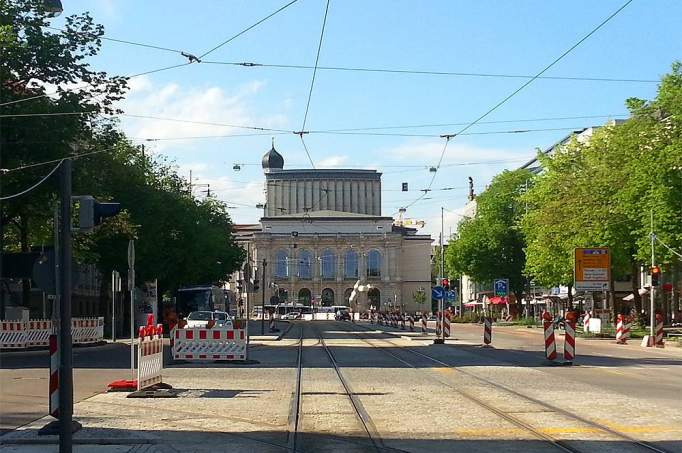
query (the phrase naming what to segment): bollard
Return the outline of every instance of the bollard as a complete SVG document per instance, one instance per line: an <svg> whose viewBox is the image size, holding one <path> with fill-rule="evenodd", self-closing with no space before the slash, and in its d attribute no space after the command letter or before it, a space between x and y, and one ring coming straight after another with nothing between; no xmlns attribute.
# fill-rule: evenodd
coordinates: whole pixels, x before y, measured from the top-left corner
<svg viewBox="0 0 682 453"><path fill-rule="evenodd" d="M444 312L443 321L443 336L447 338L449 338L451 333L451 319L449 310Z"/></svg>
<svg viewBox="0 0 682 453"><path fill-rule="evenodd" d="M409 328L411 332L414 332L414 317L410 315L408 316Z"/></svg>
<svg viewBox="0 0 682 453"><path fill-rule="evenodd" d="M663 321L663 317L660 313L656 313L655 317L656 321L655 328L655 346L659 348L664 348L665 346L663 337L664 333L663 327L664 325Z"/></svg>
<svg viewBox="0 0 682 453"><path fill-rule="evenodd" d="M401 330L405 330L406 328L405 320L405 316L402 314L399 315L400 321L400 328Z"/></svg>
<svg viewBox="0 0 682 453"><path fill-rule="evenodd" d="M624 345L630 338L630 334L632 322L632 317L630 316L625 316L624 319L623 335Z"/></svg>
<svg viewBox="0 0 682 453"><path fill-rule="evenodd" d="M565 332L564 343L564 360L567 364L572 362L575 357L575 330L577 322L577 315L574 311L570 311L566 313L564 325Z"/></svg>
<svg viewBox="0 0 682 453"><path fill-rule="evenodd" d="M552 317L549 312L545 311L542 316L543 322L545 355L548 360L555 360L556 356L556 347L554 331L554 325Z"/></svg>
<svg viewBox="0 0 682 453"><path fill-rule="evenodd" d="M57 335L53 334L49 336L50 369L49 384L49 414L55 418L59 419L59 361L60 363Z"/></svg>
<svg viewBox="0 0 682 453"><path fill-rule="evenodd" d="M483 340L485 345L487 346L491 344L492 338L492 319L488 317L484 317L484 333Z"/></svg>
<svg viewBox="0 0 682 453"><path fill-rule="evenodd" d="M586 312L584 315L583 320L583 331L584 333L588 333L589 331L589 322L591 318L591 314L590 312Z"/></svg>
<svg viewBox="0 0 682 453"><path fill-rule="evenodd" d="M440 337L441 333L441 327L442 329L441 323L441 319L440 312L437 312L436 317L436 336L439 337Z"/></svg>
<svg viewBox="0 0 682 453"><path fill-rule="evenodd" d="M422 314L421 323L421 327L422 333L426 334L427 332L427 318L426 314Z"/></svg>
<svg viewBox="0 0 682 453"><path fill-rule="evenodd" d="M626 339L624 336L624 321L623 316L622 314L618 314L617 318L616 327L616 343L619 344L626 344Z"/></svg>

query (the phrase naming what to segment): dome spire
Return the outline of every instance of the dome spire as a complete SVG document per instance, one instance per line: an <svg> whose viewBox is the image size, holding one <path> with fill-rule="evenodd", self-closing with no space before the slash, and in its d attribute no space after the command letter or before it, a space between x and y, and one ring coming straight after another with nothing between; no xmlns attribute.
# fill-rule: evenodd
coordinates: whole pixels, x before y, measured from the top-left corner
<svg viewBox="0 0 682 453"><path fill-rule="evenodd" d="M262 161L262 167L265 173L268 173L273 170L279 170L283 169L284 164L284 160L282 155L275 150L274 143L274 135L271 139L271 149L263 156Z"/></svg>

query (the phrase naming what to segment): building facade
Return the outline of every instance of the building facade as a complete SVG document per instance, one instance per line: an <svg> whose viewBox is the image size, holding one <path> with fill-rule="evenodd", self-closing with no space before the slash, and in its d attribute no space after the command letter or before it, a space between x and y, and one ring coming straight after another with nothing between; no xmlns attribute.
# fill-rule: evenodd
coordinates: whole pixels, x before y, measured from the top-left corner
<svg viewBox="0 0 682 453"><path fill-rule="evenodd" d="M431 236L416 234L418 230L394 225L393 217L381 216L381 174L373 170L338 169L328 170L304 169L284 169L284 159L273 147L262 159L266 182L266 203L259 230L251 230L244 245L250 251L245 280L259 279L259 289L251 294L250 306L273 300L310 306L349 306L358 312L373 307L381 310L398 309L405 311L430 311L430 264ZM371 287L351 304L349 297L358 279ZM419 293L428 295L423 303ZM249 283L242 285L248 290Z"/></svg>

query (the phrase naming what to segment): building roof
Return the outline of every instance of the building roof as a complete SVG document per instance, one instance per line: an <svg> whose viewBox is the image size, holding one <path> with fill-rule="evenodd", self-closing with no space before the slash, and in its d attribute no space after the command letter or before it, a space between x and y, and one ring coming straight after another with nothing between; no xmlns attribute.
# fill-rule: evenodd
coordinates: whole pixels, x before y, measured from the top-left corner
<svg viewBox="0 0 682 453"><path fill-rule="evenodd" d="M365 214L328 210L319 210L317 211L313 211L298 213L281 215L272 217L265 217L260 220L280 220L303 219L311 219L334 220L340 219L347 220L393 220L392 217L382 216L376 216Z"/></svg>
<svg viewBox="0 0 682 453"><path fill-rule="evenodd" d="M262 161L262 168L267 172L275 170L281 170L284 165L284 160L282 155L275 150L273 140L272 148L263 156Z"/></svg>
<svg viewBox="0 0 682 453"><path fill-rule="evenodd" d="M380 181L381 177L381 173L375 170L359 169L289 169L285 170L281 169L271 169L266 175L266 179L320 179L324 180L337 179L350 179L373 180Z"/></svg>

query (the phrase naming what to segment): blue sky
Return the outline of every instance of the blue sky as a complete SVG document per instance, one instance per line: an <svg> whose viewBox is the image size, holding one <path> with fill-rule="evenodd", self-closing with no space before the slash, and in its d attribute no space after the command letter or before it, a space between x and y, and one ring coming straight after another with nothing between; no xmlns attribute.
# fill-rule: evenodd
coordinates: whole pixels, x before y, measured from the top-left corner
<svg viewBox="0 0 682 453"><path fill-rule="evenodd" d="M619 7L625 0L547 2L538 0L363 1L359 0L331 0L319 65L512 74L535 74ZM474 119L525 82L521 79L322 71L317 74L306 130L313 130L398 125L466 122ZM202 121L266 127L295 131L301 128L312 70L255 68L202 63L132 79L130 94L122 107L129 113ZM106 36L184 50L199 55L288 2L284 1L63 0L65 15L88 11L105 26ZM675 0L637 0L544 75L658 80L674 60L682 58L682 2ZM258 220L261 211L236 204L254 204L263 200L260 158L270 147L270 136L171 140L180 137L242 134L249 131L198 124L126 119L121 123L131 137L171 139L151 143L151 149L174 159L184 175L192 168L198 183L208 183L220 198L234 203L231 212L235 223L250 223ZM431 177L427 167L436 163L444 142L440 138L311 134L305 140L317 166L376 168L383 172L383 214L389 215L418 196ZM440 206L456 212L466 202L466 176L472 176L479 190L504 168L515 168L533 155L535 147L545 148L569 133L565 130L509 134L471 135L453 138L433 188L456 187L460 189L434 192L408 210L409 217L427 220L426 233L439 229ZM650 98L655 95L656 83L538 80L485 119L489 121L597 115L624 115L624 100L631 96ZM313 65L325 6L325 0L300 0L282 12L206 57L213 61ZM94 67L115 74L128 75L184 62L179 54L104 41L102 53L91 61ZM605 118L475 125L469 132L481 132L549 128L577 128L604 123ZM300 139L295 134L276 135L276 148L284 155L286 168L309 167ZM435 135L456 132L457 126L382 131ZM446 218L446 230L454 227L459 217L451 213ZM400 193L400 182L409 182L410 193ZM245 164L238 173L231 169L235 162ZM422 168L392 167L416 164ZM483 165L488 159L499 163Z"/></svg>

